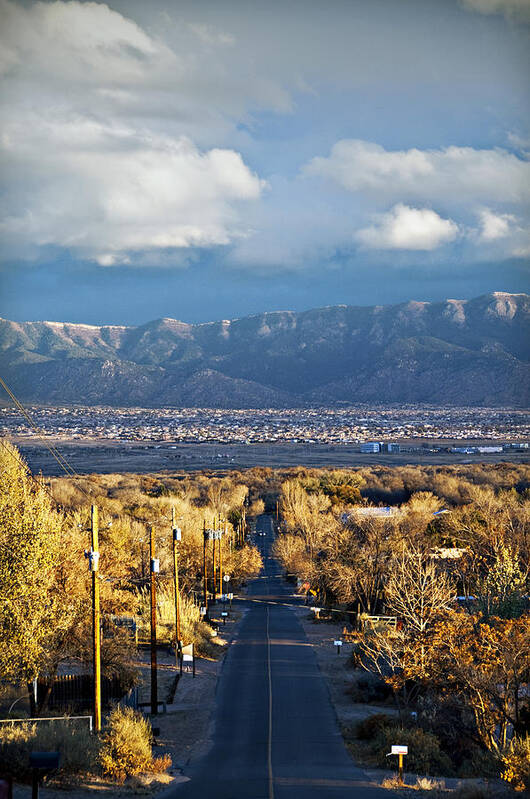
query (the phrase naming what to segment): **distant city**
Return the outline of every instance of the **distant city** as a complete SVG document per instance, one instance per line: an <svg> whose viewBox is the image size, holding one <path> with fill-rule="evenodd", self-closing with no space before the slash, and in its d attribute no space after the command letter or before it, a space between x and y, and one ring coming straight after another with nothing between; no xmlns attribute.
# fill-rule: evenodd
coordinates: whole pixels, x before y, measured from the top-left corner
<svg viewBox="0 0 530 799"><path fill-rule="evenodd" d="M530 435L530 414L524 410L477 408L445 408L422 406L379 407L367 406L278 410L230 410L187 408L146 409L142 408L68 407L32 406L29 411L44 437L73 442L106 441L141 442L170 444L193 443L259 444L289 443L298 444L339 444L358 445L361 453L395 452L406 451L409 442L420 439L433 451L446 448L451 441L455 452L498 452L504 449L527 449ZM16 439L35 439L37 434L17 410L8 407L0 409L0 435Z"/></svg>

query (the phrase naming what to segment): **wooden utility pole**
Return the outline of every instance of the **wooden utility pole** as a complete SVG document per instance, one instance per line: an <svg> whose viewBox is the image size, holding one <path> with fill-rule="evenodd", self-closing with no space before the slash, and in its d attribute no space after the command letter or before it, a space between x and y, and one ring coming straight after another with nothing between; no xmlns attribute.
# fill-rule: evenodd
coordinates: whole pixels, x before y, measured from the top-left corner
<svg viewBox="0 0 530 799"><path fill-rule="evenodd" d="M217 531L215 529L215 518L213 524L214 529L212 543L212 601L215 606L216 600L216 562L215 558L216 542Z"/></svg>
<svg viewBox="0 0 530 799"><path fill-rule="evenodd" d="M99 569L98 528L98 507L92 504L91 509L91 550L89 554L89 566L92 577L92 605L93 649L93 707L94 717L93 724L95 732L101 732L101 644L100 621L100 601L98 573Z"/></svg>
<svg viewBox="0 0 530 799"><path fill-rule="evenodd" d="M223 593L223 584L222 561L222 539L223 531L220 524L220 528L219 549L219 594L222 595ZM226 521L224 524L226 525Z"/></svg>
<svg viewBox="0 0 530 799"><path fill-rule="evenodd" d="M176 626L175 625L176 635L176 659L178 665L181 646L180 613L179 583L178 566L178 543L181 538L181 530L176 526L175 511L174 506L172 509L172 527L173 549L174 575L174 591Z"/></svg>
<svg viewBox="0 0 530 799"><path fill-rule="evenodd" d="M206 522L204 519L203 524L203 577L204 597L205 617L208 618L208 602L207 579L207 543L208 537L206 527Z"/></svg>
<svg viewBox="0 0 530 799"><path fill-rule="evenodd" d="M156 575L159 571L159 562L155 557L155 533L154 526L151 526L150 531L150 600L151 622L151 714L156 716L158 709L157 661L157 638L156 597Z"/></svg>

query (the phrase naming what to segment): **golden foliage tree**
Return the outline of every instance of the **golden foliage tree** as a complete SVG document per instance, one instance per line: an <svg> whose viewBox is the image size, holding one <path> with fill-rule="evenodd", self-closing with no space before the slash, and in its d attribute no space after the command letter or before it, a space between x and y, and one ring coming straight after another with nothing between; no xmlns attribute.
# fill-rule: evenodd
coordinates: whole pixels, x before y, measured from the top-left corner
<svg viewBox="0 0 530 799"><path fill-rule="evenodd" d="M0 608L0 674L2 679L12 682L30 681L36 677L46 659L47 649L55 630L59 611L51 590L55 575L55 569L59 556L59 536L63 519L53 508L51 500L43 485L31 478L16 448L3 441L0 450L0 582L2 589Z"/></svg>

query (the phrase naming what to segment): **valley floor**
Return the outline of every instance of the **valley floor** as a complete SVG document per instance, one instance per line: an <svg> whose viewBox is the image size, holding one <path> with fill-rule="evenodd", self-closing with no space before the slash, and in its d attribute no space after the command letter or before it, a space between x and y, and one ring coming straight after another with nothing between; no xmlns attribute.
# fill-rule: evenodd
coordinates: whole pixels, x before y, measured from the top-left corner
<svg viewBox="0 0 530 799"><path fill-rule="evenodd" d="M256 466L276 468L302 466L318 468L327 466L344 468L377 465L393 466L416 465L446 465L470 463L496 463L507 462L518 464L530 462L530 451L511 451L476 455L422 450L420 441L401 442L403 447L410 447L411 451L373 454L360 454L358 445L324 444L221 444L217 443L169 444L145 444L123 441L76 441L61 439L47 439L47 443L55 445L78 473L144 473L164 471L186 471L205 470L222 471L251 468ZM12 436L10 440L17 446L33 472L49 476L61 475L61 470L44 445L37 440ZM447 447L488 444L493 442L456 440L436 443Z"/></svg>

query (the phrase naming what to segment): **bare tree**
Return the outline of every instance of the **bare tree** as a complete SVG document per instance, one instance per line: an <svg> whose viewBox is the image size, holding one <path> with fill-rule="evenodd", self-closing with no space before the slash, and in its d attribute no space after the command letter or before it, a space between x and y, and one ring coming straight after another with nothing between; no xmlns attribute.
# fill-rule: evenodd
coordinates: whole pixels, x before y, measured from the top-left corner
<svg viewBox="0 0 530 799"><path fill-rule="evenodd" d="M405 626L418 635L423 635L433 623L442 613L450 608L454 593L451 583L446 573L440 570L432 558L416 550L404 550L390 565L389 574L385 588L385 598L387 609L400 618Z"/></svg>
<svg viewBox="0 0 530 799"><path fill-rule="evenodd" d="M397 628L391 627L366 630L360 647L360 662L365 669L379 674L391 687L399 710L413 700L422 684L429 679L431 662L434 654L430 639L436 623L450 608L453 591L449 578L440 570L429 556L416 550L404 550L389 564L389 574L385 588L386 609L398 618Z"/></svg>

